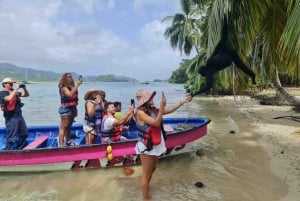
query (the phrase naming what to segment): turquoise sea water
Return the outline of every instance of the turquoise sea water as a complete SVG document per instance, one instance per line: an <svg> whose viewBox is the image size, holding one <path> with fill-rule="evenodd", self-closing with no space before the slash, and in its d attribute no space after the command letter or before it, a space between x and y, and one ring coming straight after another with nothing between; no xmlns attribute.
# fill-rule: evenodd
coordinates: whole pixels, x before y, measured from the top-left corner
<svg viewBox="0 0 300 201"><path fill-rule="evenodd" d="M273 175L269 168L268 157L262 148L256 143L259 139L255 134L255 126L248 126L251 121L244 113L237 110L234 104L227 101L216 100L203 97L196 97L191 103L187 104L168 116L192 117L203 116L211 118L212 122L208 126L208 134L195 142L192 150L188 153L160 160L151 182L150 192L154 201L254 201L280 200L287 192L286 184ZM140 186L141 174L141 166L134 166L135 173L129 176L123 175L123 168L116 168L89 170L24 173L0 173L0 201L142 201ZM135 98L135 91L142 88L158 91L154 101L158 104L162 90L166 94L168 106L178 103L185 95L182 85L162 83L151 83L147 85L136 83L86 83L81 86L79 91L80 103L78 107L79 115L76 119L76 123L83 123L83 95L90 88L98 88L106 91L107 99L111 101L122 101L124 113L127 109L131 98ZM60 120L57 112L59 105L59 99L57 83L38 83L27 85L31 96L23 99L25 105L23 109L24 116L28 125L58 125ZM228 123L228 115L237 122L240 132L233 135L228 132L233 129ZM198 149L204 150L206 156L200 157L195 154ZM199 181L204 182L204 188L197 188L194 184ZM0 124L3 125L3 116L0 120ZM244 140L253 142L248 145ZM242 133L247 133L243 138ZM249 134L254 135L249 138Z"/></svg>

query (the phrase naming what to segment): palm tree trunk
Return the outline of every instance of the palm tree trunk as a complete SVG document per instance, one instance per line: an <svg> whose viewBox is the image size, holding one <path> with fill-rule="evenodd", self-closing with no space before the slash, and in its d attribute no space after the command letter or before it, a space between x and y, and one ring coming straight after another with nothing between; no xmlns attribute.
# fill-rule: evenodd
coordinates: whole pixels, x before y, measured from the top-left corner
<svg viewBox="0 0 300 201"><path fill-rule="evenodd" d="M281 85L281 83L278 75L278 71L276 69L276 75L274 80L273 81L271 85L275 89L277 96L281 98L291 104L297 111L300 110L300 99L296 97L289 94Z"/></svg>

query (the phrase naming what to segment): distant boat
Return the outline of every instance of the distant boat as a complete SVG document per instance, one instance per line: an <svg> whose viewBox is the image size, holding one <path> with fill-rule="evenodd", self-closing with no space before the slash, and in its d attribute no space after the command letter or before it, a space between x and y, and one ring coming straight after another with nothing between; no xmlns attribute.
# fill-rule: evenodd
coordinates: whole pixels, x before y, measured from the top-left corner
<svg viewBox="0 0 300 201"><path fill-rule="evenodd" d="M140 84L149 84L149 81L145 81Z"/></svg>
<svg viewBox="0 0 300 201"><path fill-rule="evenodd" d="M27 69L25 69L25 80L22 80L22 84L34 84L37 82L28 81Z"/></svg>
<svg viewBox="0 0 300 201"><path fill-rule="evenodd" d="M22 84L36 84L36 82L34 82L26 80L22 80Z"/></svg>

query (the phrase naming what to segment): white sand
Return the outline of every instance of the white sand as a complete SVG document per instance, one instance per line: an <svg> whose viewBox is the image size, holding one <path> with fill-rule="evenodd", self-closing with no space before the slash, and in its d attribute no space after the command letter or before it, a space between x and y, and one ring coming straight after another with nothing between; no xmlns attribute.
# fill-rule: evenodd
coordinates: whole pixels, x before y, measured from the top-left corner
<svg viewBox="0 0 300 201"><path fill-rule="evenodd" d="M260 144L267 152L270 158L270 170L289 186L288 192L287 196L282 199L284 201L295 201L300 200L300 122L295 121L289 117L274 119L275 117L286 116L295 116L299 117L298 121L300 121L300 113L294 112L290 106L272 106L260 105L257 100L246 97L221 97L223 99L234 102L239 108L243 112L255 122L250 124L257 126L257 133L261 134Z"/></svg>

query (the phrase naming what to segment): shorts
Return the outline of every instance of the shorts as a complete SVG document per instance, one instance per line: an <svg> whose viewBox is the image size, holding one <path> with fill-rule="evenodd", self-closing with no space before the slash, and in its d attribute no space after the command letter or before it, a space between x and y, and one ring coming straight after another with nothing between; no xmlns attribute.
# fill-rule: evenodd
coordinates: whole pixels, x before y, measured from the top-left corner
<svg viewBox="0 0 300 201"><path fill-rule="evenodd" d="M83 125L83 130L85 133L90 134L97 135L97 133L94 127L89 125Z"/></svg>
<svg viewBox="0 0 300 201"><path fill-rule="evenodd" d="M70 115L77 116L77 109L74 105L74 107L59 107L59 111L58 111L60 115Z"/></svg>

